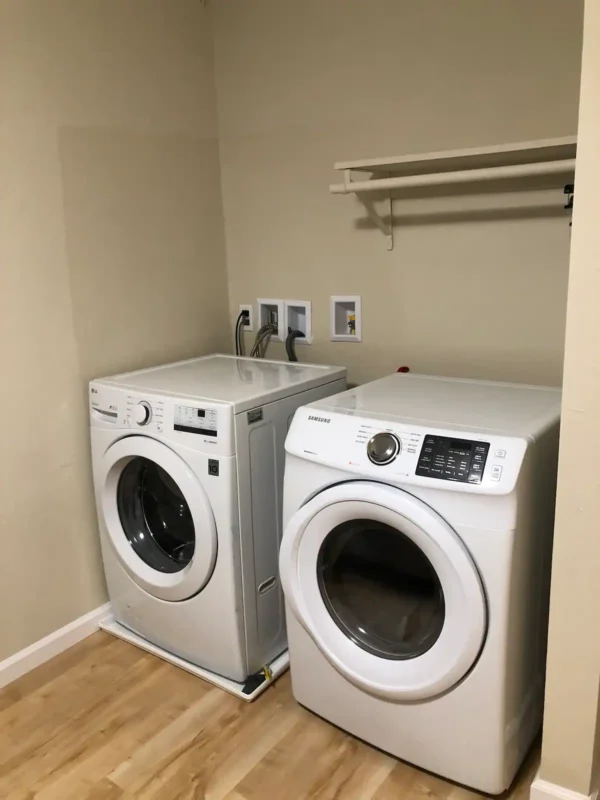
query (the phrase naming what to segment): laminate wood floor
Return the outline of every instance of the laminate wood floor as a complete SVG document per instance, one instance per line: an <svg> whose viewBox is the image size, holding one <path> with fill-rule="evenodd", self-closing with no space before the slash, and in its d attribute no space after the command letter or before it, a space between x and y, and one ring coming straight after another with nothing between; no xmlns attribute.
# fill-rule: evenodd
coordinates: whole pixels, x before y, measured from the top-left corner
<svg viewBox="0 0 600 800"><path fill-rule="evenodd" d="M406 765L349 736L298 706L291 695L289 673L283 676L256 701L250 705L106 633L99 632L0 691L0 798L12 800L185 800L335 800L419 800L423 798L467 800L481 796ZM534 751L505 799L526 800L538 758Z"/></svg>

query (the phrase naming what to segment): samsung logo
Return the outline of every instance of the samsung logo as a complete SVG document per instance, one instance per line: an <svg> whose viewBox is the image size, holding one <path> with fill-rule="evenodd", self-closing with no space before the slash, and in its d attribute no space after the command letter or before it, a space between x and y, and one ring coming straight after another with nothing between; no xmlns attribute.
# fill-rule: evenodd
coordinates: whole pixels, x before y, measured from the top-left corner
<svg viewBox="0 0 600 800"><path fill-rule="evenodd" d="M312 415L308 415L308 420L309 420L322 423L330 423L332 419Z"/></svg>

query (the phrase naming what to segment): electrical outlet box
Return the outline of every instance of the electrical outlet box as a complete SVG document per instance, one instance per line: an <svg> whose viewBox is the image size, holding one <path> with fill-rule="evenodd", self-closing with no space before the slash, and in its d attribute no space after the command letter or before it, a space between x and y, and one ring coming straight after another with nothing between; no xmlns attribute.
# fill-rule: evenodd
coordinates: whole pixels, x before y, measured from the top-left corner
<svg viewBox="0 0 600 800"><path fill-rule="evenodd" d="M248 320L244 323L243 328L244 331L253 332L254 330L254 317L253 308L252 304L240 304L238 314L244 311L248 311Z"/></svg>
<svg viewBox="0 0 600 800"><path fill-rule="evenodd" d="M330 313L330 341L358 342L362 342L362 329L361 296L331 296Z"/></svg>
<svg viewBox="0 0 600 800"><path fill-rule="evenodd" d="M285 341L284 326L284 304L282 300L261 298L257 299L258 321L258 330L267 324L273 324L277 326L277 334L272 334L271 341Z"/></svg>
<svg viewBox="0 0 600 800"><path fill-rule="evenodd" d="M295 339L295 343L299 345L303 344L307 345L312 343L312 318L311 301L284 300L284 329L286 338L290 328L293 330L299 330L305 335Z"/></svg>

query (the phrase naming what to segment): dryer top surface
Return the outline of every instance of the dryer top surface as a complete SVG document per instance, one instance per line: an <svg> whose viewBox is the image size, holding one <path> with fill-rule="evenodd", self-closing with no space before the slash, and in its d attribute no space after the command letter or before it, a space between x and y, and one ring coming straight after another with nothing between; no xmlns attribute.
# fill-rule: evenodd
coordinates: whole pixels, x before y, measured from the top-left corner
<svg viewBox="0 0 600 800"><path fill-rule="evenodd" d="M533 438L555 424L560 419L561 393L560 388L440 377L411 374L395 374L313 403L310 408L362 417L371 417L465 431L482 432Z"/></svg>

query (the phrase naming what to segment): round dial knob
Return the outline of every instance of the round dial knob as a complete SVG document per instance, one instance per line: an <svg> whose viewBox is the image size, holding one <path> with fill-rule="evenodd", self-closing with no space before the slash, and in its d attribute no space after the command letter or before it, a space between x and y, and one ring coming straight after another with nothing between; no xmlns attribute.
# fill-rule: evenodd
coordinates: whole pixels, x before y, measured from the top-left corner
<svg viewBox="0 0 600 800"><path fill-rule="evenodd" d="M399 440L394 434L386 432L381 432L374 435L369 441L367 445L367 454L370 461L377 465L385 465L391 463L397 456L402 448Z"/></svg>
<svg viewBox="0 0 600 800"><path fill-rule="evenodd" d="M141 401L134 407L133 412L133 418L136 423L141 426L146 425L150 422L152 416L152 412L150 404L144 401Z"/></svg>

